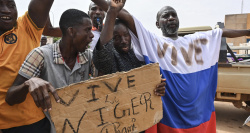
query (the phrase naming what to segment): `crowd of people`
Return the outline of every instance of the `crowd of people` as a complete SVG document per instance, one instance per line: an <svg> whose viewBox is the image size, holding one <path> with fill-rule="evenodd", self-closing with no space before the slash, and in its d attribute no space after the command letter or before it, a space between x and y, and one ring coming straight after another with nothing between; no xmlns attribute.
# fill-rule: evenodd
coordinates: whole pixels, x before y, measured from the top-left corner
<svg viewBox="0 0 250 133"><path fill-rule="evenodd" d="M16 5L14 0L0 0L0 37L1 41L0 50L0 132L7 133L56 133L55 128L50 118L48 111L52 109L51 100L61 101L55 89L82 81L87 80L91 77L96 77L101 75L114 73L120 71L128 71L146 64L153 63L159 63L162 76L162 81L155 87L155 95L162 96L163 110L163 118L160 123L143 132L150 133L159 133L174 132L178 133L187 132L204 133L202 132L216 133L216 122L213 102L215 97L217 82L218 62L220 46L222 37L231 37L250 36L250 30L244 30L215 29L207 32L200 32L182 37L178 36L179 21L177 13L173 7L167 6L162 7L158 12L156 16L156 27L162 31L162 36L158 36L145 28L142 23L123 8L125 4L126 0L110 0L110 2L103 0L93 0L90 4L88 14L78 9L68 9L61 16L58 28L51 25L49 17L49 12L54 0L31 0L28 10L23 16L17 18L17 12ZM61 39L53 44L46 44L44 36L41 38L42 34L48 36L61 37ZM50 97L49 93L54 96Z"/></svg>

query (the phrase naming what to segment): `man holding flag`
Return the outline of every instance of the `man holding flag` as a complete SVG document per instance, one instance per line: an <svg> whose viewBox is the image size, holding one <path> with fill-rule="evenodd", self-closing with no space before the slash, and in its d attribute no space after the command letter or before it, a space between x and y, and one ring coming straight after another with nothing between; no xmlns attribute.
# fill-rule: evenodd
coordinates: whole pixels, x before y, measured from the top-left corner
<svg viewBox="0 0 250 133"><path fill-rule="evenodd" d="M146 131L152 133L159 132L163 133L168 132L172 133L175 132L182 133L187 132L204 133L202 132L215 133L216 131L216 123L214 101L217 85L218 60L221 41L221 37L231 37L250 36L250 30L237 30L217 29L205 32L200 32L182 37L178 36L179 21L177 13L175 9L169 6L163 6L157 14L157 19L156 24L157 28L161 29L163 36L159 36L147 30L141 23L141 22L131 15L125 10L120 10L118 17L119 18L127 22L127 25L131 31L132 41L140 40L138 45L133 45L133 49L138 59L147 63L159 63L160 65L161 73L166 80L166 93L164 97L162 97L163 105L163 118L160 123ZM106 10L108 4L103 0L91 0L105 10Z"/></svg>

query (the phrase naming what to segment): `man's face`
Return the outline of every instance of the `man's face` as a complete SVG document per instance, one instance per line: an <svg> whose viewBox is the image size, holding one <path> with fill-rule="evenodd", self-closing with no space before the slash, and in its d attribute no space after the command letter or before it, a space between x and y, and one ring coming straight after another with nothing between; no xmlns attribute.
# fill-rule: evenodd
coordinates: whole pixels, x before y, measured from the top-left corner
<svg viewBox="0 0 250 133"><path fill-rule="evenodd" d="M176 12L173 8L169 7L165 7L161 9L159 13L159 17L157 23L158 23L157 26L159 29L160 27L163 33L163 35L171 36L172 35L177 35L177 34L179 27L179 20Z"/></svg>
<svg viewBox="0 0 250 133"><path fill-rule="evenodd" d="M94 36L92 32L91 33L92 25L91 20L88 18L83 18L82 22L83 23L73 27L73 38L72 36L73 43L75 50L79 52L83 52L88 48L88 44L92 41L92 39Z"/></svg>
<svg viewBox="0 0 250 133"><path fill-rule="evenodd" d="M17 12L16 5L14 0L0 0L0 32L5 32L12 29L14 26L16 22L17 16Z"/></svg>
<svg viewBox="0 0 250 133"><path fill-rule="evenodd" d="M122 24L119 24L115 26L114 29L113 35L114 47L119 53L128 53L131 47L131 37L128 30L126 26Z"/></svg>
<svg viewBox="0 0 250 133"><path fill-rule="evenodd" d="M98 30L98 20L99 18L99 22L102 26L103 23L103 19L105 18L105 13L100 7L93 3L91 3L89 7L89 11L88 13L90 17L94 27L96 27Z"/></svg>
<svg viewBox="0 0 250 133"><path fill-rule="evenodd" d="M47 38L46 37L42 37L41 42L41 46L43 46L47 44Z"/></svg>

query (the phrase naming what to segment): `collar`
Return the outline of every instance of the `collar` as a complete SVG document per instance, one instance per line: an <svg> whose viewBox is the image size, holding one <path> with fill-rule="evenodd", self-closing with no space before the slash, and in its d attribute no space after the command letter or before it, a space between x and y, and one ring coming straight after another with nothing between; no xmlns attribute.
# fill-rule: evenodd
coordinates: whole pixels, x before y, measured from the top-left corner
<svg viewBox="0 0 250 133"><path fill-rule="evenodd" d="M1 37L11 33L16 29L18 29L18 23L16 19L16 22L14 26L11 30L7 31L0 36Z"/></svg>
<svg viewBox="0 0 250 133"><path fill-rule="evenodd" d="M57 41L57 42L53 44L53 55L54 63L57 64L64 64L65 61L64 60L61 54L59 46L59 42L62 40ZM77 56L77 60L79 64L86 64L84 63L88 62L88 60L85 55L84 52L82 53L79 52Z"/></svg>

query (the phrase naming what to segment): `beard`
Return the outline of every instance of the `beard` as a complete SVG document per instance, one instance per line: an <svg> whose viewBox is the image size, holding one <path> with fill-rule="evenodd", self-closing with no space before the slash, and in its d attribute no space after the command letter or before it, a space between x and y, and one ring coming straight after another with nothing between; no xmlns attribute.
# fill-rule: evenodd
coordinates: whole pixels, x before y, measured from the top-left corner
<svg viewBox="0 0 250 133"><path fill-rule="evenodd" d="M177 22L175 27L170 27L171 24L166 24L161 27L161 29L164 35L173 35L177 33L179 28L179 22L178 24Z"/></svg>

